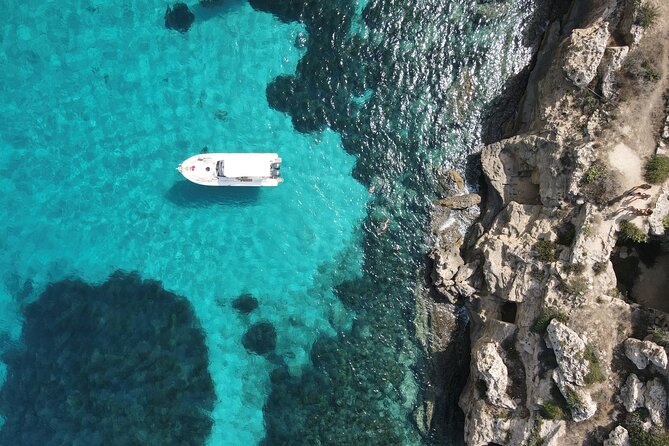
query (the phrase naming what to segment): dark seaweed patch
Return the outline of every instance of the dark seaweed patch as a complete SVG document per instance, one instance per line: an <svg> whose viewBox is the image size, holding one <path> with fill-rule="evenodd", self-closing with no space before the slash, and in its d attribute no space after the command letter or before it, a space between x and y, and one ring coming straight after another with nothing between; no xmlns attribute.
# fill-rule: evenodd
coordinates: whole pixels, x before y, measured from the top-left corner
<svg viewBox="0 0 669 446"><path fill-rule="evenodd" d="M0 433L0 445L119 445L154 444L167 445L203 445L213 426L210 415L215 399L214 387L207 368L208 356L203 333L188 301L163 289L159 282L142 281L136 274L115 273L103 285L93 286L77 280L67 280L50 285L37 300L26 307L21 349L6 353L3 357L8 366L7 382L0 392L0 412L6 419Z"/></svg>

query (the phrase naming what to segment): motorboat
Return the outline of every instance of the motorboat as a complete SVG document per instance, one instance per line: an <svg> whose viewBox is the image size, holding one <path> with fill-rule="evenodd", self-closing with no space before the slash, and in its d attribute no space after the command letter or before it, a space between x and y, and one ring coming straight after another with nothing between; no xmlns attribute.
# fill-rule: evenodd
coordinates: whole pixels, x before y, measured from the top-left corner
<svg viewBox="0 0 669 446"><path fill-rule="evenodd" d="M203 153L191 157L182 162L176 169L187 179L197 184L208 186L276 186L283 181L280 171L282 159L275 153Z"/></svg>

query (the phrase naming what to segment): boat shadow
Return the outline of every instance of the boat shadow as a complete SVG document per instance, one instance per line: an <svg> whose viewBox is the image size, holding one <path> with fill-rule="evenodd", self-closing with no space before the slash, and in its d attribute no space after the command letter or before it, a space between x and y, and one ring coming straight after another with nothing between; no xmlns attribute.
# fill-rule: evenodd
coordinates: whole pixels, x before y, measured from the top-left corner
<svg viewBox="0 0 669 446"><path fill-rule="evenodd" d="M188 181L178 181L169 189L165 195L166 199L179 206L184 207L204 207L216 205L224 205L237 207L253 205L257 202L260 195L260 187L219 187L203 186L192 183Z"/></svg>

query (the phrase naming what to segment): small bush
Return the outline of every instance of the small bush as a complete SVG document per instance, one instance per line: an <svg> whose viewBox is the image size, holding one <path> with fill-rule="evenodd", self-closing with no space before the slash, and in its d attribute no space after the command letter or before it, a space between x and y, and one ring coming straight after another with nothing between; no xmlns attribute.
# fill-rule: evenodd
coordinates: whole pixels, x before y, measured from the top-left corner
<svg viewBox="0 0 669 446"><path fill-rule="evenodd" d="M606 261L601 261L593 264L592 268L595 275L598 275L606 271L608 262Z"/></svg>
<svg viewBox="0 0 669 446"><path fill-rule="evenodd" d="M645 2L639 6L636 17L635 24L645 29L649 29L653 28L656 24L659 16L659 8L656 6L648 4L648 2ZM637 5L641 2L637 1Z"/></svg>
<svg viewBox="0 0 669 446"><path fill-rule="evenodd" d="M574 409L581 408L585 405L579 394L575 390L570 388L565 388L566 394L567 394L565 398L569 409Z"/></svg>
<svg viewBox="0 0 669 446"><path fill-rule="evenodd" d="M574 274L578 275L582 274L585 270L585 265L581 263L571 263L569 264L565 264L563 268L566 273L570 274Z"/></svg>
<svg viewBox="0 0 669 446"><path fill-rule="evenodd" d="M557 259L556 251L557 247L556 243L548 240L541 240L537 245L538 259L545 262L555 262Z"/></svg>
<svg viewBox="0 0 669 446"><path fill-rule="evenodd" d="M539 406L539 411L540 415L545 419L552 420L558 420L565 419L566 415L563 409L556 403L552 401L549 401Z"/></svg>
<svg viewBox="0 0 669 446"><path fill-rule="evenodd" d="M617 193L620 188L620 184L618 175L607 167L607 165L600 161L596 161L585 173L580 183L582 192L598 203L603 203L613 198Z"/></svg>
<svg viewBox="0 0 669 446"><path fill-rule="evenodd" d="M648 234L640 229L637 225L628 221L623 221L620 225L620 238L624 241L628 241L636 243L646 243L649 238Z"/></svg>
<svg viewBox="0 0 669 446"><path fill-rule="evenodd" d="M584 354L584 358L588 361L590 365L590 369L588 374L586 375L585 380L586 384L590 385L596 383L603 382L605 381L605 377L602 371L600 362L597 354L592 346L588 344L586 347Z"/></svg>
<svg viewBox="0 0 669 446"><path fill-rule="evenodd" d="M669 215L663 217L662 222L663 228L666 230L664 231L669 230Z"/></svg>
<svg viewBox="0 0 669 446"><path fill-rule="evenodd" d="M569 295L577 296L584 295L587 291L589 287L589 283L585 277L581 276L578 276L573 278L568 282L564 284L565 290Z"/></svg>
<svg viewBox="0 0 669 446"><path fill-rule="evenodd" d="M656 446L669 446L669 434L660 429L653 427L647 432L644 428L644 418L648 418L642 412L642 410L638 410L634 413L628 415L622 425L628 430L631 445Z"/></svg>
<svg viewBox="0 0 669 446"><path fill-rule="evenodd" d="M531 329L534 332L543 335L551 321L551 320L556 319L563 323L567 323L568 319L567 315L563 313L558 310L551 308L545 308L540 315L535 321Z"/></svg>
<svg viewBox="0 0 669 446"><path fill-rule="evenodd" d="M669 346L669 334L663 329L656 327L649 331L651 338L651 340L659 345L665 346Z"/></svg>
<svg viewBox="0 0 669 446"><path fill-rule="evenodd" d="M669 176L669 157L662 155L653 155L647 162L645 166L645 178L649 183L659 184L665 182Z"/></svg>

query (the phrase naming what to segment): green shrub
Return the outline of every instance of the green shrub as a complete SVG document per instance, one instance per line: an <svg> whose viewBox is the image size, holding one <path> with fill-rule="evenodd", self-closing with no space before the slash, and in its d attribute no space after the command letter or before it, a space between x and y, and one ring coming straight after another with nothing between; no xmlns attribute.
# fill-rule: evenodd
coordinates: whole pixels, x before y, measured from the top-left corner
<svg viewBox="0 0 669 446"><path fill-rule="evenodd" d="M556 319L563 323L568 323L568 316L556 309L550 308L545 308L539 316L535 321L531 329L534 332L543 335L551 321L551 320Z"/></svg>
<svg viewBox="0 0 669 446"><path fill-rule="evenodd" d="M647 1L640 5L638 10L636 19L635 24L645 29L649 29L653 28L656 24L659 16L659 10L658 6L650 5ZM637 4L641 3L637 0Z"/></svg>
<svg viewBox="0 0 669 446"><path fill-rule="evenodd" d="M585 380L586 384L590 385L596 383L605 381L605 377L602 371L600 362L597 354L592 346L588 344L586 347L584 354L584 358L588 361L590 365L590 369L588 374L586 375Z"/></svg>
<svg viewBox="0 0 669 446"><path fill-rule="evenodd" d="M669 434L658 428L652 427L648 432L644 428L644 418L648 418L642 412L642 410L637 410L636 412L627 416L623 425L628 431L631 445L636 446L669 446Z"/></svg>
<svg viewBox="0 0 669 446"><path fill-rule="evenodd" d="M662 155L653 155L647 162L645 166L645 178L649 183L659 184L665 182L669 176L669 157Z"/></svg>
<svg viewBox="0 0 669 446"><path fill-rule="evenodd" d="M595 275L598 275L606 271L607 267L607 261L601 261L593 264L592 268Z"/></svg>
<svg viewBox="0 0 669 446"><path fill-rule="evenodd" d="M539 406L539 411L540 415L545 419L552 420L558 420L565 419L566 415L563 409L558 404L553 401L549 401Z"/></svg>
<svg viewBox="0 0 669 446"><path fill-rule="evenodd" d="M620 238L624 241L628 241L636 243L646 243L649 238L648 234L640 229L637 225L628 221L623 221L620 225Z"/></svg>
<svg viewBox="0 0 669 446"><path fill-rule="evenodd" d="M649 331L650 336L652 341L660 345L665 346L669 346L669 334L663 329L656 327Z"/></svg>
<svg viewBox="0 0 669 446"><path fill-rule="evenodd" d="M663 227L665 230L669 230L669 215L668 215L664 217L663 216L662 223Z"/></svg>
<svg viewBox="0 0 669 446"><path fill-rule="evenodd" d="M573 273L578 275L582 274L585 270L585 265L581 263L568 263L570 264L565 264L563 268L565 272L569 274Z"/></svg>
<svg viewBox="0 0 669 446"><path fill-rule="evenodd" d="M565 291L569 294L575 296L584 295L587 291L589 287L589 283L585 277L581 276L576 276L564 284Z"/></svg>
<svg viewBox="0 0 669 446"><path fill-rule="evenodd" d="M537 245L538 259L545 262L554 262L557 260L557 256L556 252L557 246L554 242L547 240L541 240Z"/></svg>
<svg viewBox="0 0 669 446"><path fill-rule="evenodd" d="M566 394L565 398L569 409L574 409L581 408L585 405L579 394L573 389L569 388L565 388Z"/></svg>
<svg viewBox="0 0 669 446"><path fill-rule="evenodd" d="M612 199L617 194L620 187L619 179L615 172L611 171L606 164L601 161L595 161L585 173L580 183L582 192L597 202L602 203Z"/></svg>

